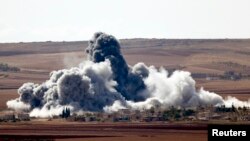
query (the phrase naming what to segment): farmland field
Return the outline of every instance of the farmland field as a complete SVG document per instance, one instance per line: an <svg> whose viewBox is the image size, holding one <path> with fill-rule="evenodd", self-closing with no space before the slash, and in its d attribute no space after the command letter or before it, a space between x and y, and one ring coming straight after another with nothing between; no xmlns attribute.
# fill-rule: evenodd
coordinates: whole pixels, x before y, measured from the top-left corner
<svg viewBox="0 0 250 141"><path fill-rule="evenodd" d="M223 74L227 71L233 71L242 75L242 79L237 80L221 79L194 78L196 81L196 89L202 87L207 90L214 92L224 97L226 97L230 95L242 100L248 100L250 96L250 40L246 39L230 40L198 40L183 39L177 40L173 39L169 40L165 39L128 39L120 41L123 54L128 64L133 65L139 62L143 62L147 65L153 65L157 67L162 66L168 70L183 70L190 71L193 75L198 73L218 76ZM206 130L206 125L188 124L143 124L88 124L69 122L55 121L51 122L47 121L31 121L33 122L15 123L1 123L0 130L0 134L4 134L6 138L13 136L20 138L33 137L41 136L46 139L65 140L70 140L72 139L93 141L106 140L128 140L132 141L137 140L149 141L158 140L173 140L199 141L206 140L207 133ZM51 71L66 68L74 67L86 59L84 51L88 44L84 41L78 42L44 42L22 43L5 43L0 44L0 63L6 63L10 66L14 66L20 68L21 72L6 72L0 71L0 111L3 112L7 109L6 104L7 101L18 97L17 90L23 83L28 82L41 83L48 79Z"/></svg>

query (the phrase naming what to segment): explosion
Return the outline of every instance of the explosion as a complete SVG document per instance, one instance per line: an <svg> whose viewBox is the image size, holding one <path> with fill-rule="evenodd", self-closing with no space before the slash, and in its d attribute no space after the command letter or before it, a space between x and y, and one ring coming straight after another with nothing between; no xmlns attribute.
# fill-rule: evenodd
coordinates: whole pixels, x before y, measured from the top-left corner
<svg viewBox="0 0 250 141"><path fill-rule="evenodd" d="M138 63L133 66L129 66L122 55L119 42L114 36L99 32L94 34L93 38L89 41L89 45L86 50L88 56L88 60L83 62L77 67L50 72L50 79L41 84L27 83L23 84L18 90L19 98L7 102L8 108L18 111L25 111L29 112L31 117L51 117L60 115L65 106L66 107L70 108L73 113L84 112L82 111L99 112L114 112L126 108L133 110L139 110L148 109L152 107L157 107L165 110L171 106L180 107L192 107L210 105L218 106L219 105L225 105L229 107L233 105L237 107L250 106L250 101L241 101L233 97L223 98L217 94L207 91L202 88L197 91L195 88L195 82L190 73L185 71L176 71L171 75L163 68L158 69L153 66L147 66L143 63Z"/></svg>

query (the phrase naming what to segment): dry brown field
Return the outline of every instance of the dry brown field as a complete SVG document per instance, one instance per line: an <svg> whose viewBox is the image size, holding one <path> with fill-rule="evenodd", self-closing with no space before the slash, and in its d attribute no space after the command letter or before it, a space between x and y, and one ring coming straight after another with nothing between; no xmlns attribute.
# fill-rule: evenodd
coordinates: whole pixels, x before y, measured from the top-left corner
<svg viewBox="0 0 250 141"><path fill-rule="evenodd" d="M233 70L246 76L250 74L250 39L246 39L230 40L226 39L216 40L198 40L185 39L180 40L170 39L128 39L121 40L122 52L128 64L133 65L139 62L144 62L148 65L154 65L157 67L163 66L167 69L178 69L190 71L192 73L203 73L220 75L227 71ZM0 44L0 63L4 63L21 68L20 72L0 72L0 111L6 110L6 101L18 97L17 90L23 83L28 82L41 83L47 80L51 71L76 66L82 61L87 60L84 51L87 46L87 42L81 41L79 42L44 42L22 43L5 43ZM206 140L207 133L203 126L189 127L195 125L178 125L176 128L172 125L111 125L88 125L76 123L69 123L59 122L55 123L47 122L30 122L28 123L8 123L0 125L0 133L11 136L16 135L30 135L36 137L40 135L58 140L72 140L73 137L75 140L100 141L124 140L137 141L156 141L160 140L191 141L199 141ZM209 80L196 78L197 89L203 87L207 90L215 92L224 97L229 95L234 96L242 100L248 100L250 97L250 79L246 78L237 81L227 80Z"/></svg>
<svg viewBox="0 0 250 141"><path fill-rule="evenodd" d="M173 140L180 141L184 140L189 141L206 141L207 139L206 135L207 133L205 124L183 124L161 123L148 124L144 123L100 123L96 124L92 123L79 123L75 122L55 121L36 121L32 122L14 123L2 124L0 127L0 140L7 139L17 139L21 140L28 139L52 140L65 141L73 140L102 141L113 141L115 140L124 141L128 140L133 141L146 141Z"/></svg>

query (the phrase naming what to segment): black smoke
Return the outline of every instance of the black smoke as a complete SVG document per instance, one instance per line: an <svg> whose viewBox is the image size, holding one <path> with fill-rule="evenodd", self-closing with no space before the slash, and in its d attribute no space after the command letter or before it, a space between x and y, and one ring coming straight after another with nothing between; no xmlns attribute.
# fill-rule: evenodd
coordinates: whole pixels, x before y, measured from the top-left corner
<svg viewBox="0 0 250 141"><path fill-rule="evenodd" d="M112 70L114 74L114 80L119 84L116 86L116 90L122 94L125 98L127 100L131 100L136 102L139 101L144 101L145 97L141 95L140 96L140 91L144 90L146 86L145 85L142 78L148 76L144 73L142 74L139 72L134 73L130 67L128 65L123 57L121 53L121 49L120 45L118 41L114 36L110 35L100 32L94 34L93 38L89 41L89 45L85 52L88 54L89 61L90 60L96 63L106 61L104 60L109 60L111 63Z"/></svg>

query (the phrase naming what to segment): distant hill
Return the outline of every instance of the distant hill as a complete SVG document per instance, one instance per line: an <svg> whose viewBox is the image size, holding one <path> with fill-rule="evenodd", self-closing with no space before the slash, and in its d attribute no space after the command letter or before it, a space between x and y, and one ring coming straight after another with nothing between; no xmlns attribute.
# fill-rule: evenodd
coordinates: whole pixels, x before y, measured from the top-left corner
<svg viewBox="0 0 250 141"><path fill-rule="evenodd" d="M139 38L137 39L121 39L120 42L123 49L128 48L155 48L178 49L185 49L206 50L204 51L213 49L214 50L229 49L234 48L237 50L245 48L249 48L250 50L250 39L147 39ZM88 42L86 41L64 42L56 42L48 41L46 42L40 42L18 43L0 43L0 56L6 56L22 54L27 54L48 53L54 53L69 52L82 51L88 46Z"/></svg>

